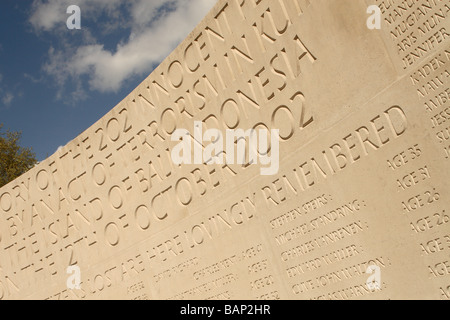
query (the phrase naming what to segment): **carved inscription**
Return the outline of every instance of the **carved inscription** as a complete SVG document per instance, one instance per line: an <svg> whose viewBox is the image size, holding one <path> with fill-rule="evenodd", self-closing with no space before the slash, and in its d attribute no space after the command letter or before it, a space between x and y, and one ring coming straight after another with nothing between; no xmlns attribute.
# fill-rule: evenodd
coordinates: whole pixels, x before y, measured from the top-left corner
<svg viewBox="0 0 450 320"><path fill-rule="evenodd" d="M449 3L443 0L377 0L384 21L380 30L369 30L366 25L368 0L220 0L208 15L160 66L119 104L85 132L17 180L0 189L0 299L34 298L55 300L72 299L206 299L210 300L263 299L450 299L450 214L449 209L450 104L450 48ZM280 170L272 176L261 176L259 169L248 159L237 164L202 163L177 165L171 154L178 141L171 140L176 129L186 129L194 157L209 147L207 139L197 139L208 130L278 130ZM66 287L67 267L79 266L81 282L79 290ZM375 289L367 285L374 269L381 280Z"/></svg>

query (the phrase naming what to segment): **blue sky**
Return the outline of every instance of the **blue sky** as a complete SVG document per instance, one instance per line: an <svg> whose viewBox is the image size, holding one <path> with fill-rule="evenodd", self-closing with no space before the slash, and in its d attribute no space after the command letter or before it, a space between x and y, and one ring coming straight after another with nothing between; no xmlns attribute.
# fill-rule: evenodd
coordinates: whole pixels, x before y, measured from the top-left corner
<svg viewBox="0 0 450 320"><path fill-rule="evenodd" d="M66 144L88 128L110 110L150 74L153 69L182 41L215 4L216 0L0 0L0 123L11 130L22 131L22 146L32 147L40 161L51 155L61 146ZM70 15L66 12L69 5L78 5L81 10L81 30L69 30L65 24Z"/></svg>

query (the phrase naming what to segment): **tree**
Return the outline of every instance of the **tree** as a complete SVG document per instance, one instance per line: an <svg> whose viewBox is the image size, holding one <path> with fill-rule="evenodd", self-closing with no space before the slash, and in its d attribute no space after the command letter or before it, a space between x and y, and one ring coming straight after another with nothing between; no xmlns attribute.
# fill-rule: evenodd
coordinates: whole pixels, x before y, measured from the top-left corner
<svg viewBox="0 0 450 320"><path fill-rule="evenodd" d="M2 132L3 124L0 124L0 188L22 175L35 166L38 162L31 148L24 148L19 145L22 134L19 132L15 132L8 130L6 132Z"/></svg>

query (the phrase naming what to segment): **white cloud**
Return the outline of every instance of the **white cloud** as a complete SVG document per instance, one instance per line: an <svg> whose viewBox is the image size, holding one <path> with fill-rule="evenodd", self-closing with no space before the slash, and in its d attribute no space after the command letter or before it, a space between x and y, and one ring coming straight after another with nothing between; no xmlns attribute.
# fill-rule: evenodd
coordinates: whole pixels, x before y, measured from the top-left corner
<svg viewBox="0 0 450 320"><path fill-rule="evenodd" d="M2 102L5 106L9 106L13 100L14 99L14 95L8 92L8 93L5 94L2 98Z"/></svg>
<svg viewBox="0 0 450 320"><path fill-rule="evenodd" d="M37 29L42 29L47 31L53 28L58 22L62 22L66 19L63 13L65 13L64 6L64 1L51 1L46 3L41 1L34 1L32 7L33 14L30 19L31 24Z"/></svg>
<svg viewBox="0 0 450 320"><path fill-rule="evenodd" d="M32 12L29 20L36 31L49 31L58 26L62 26L66 29L66 21L69 16L67 13L67 8L71 5L78 5L81 9L82 17L86 16L88 18L97 15L100 11L105 10L109 12L116 10L119 5L126 2L121 0L34 0L31 8Z"/></svg>
<svg viewBox="0 0 450 320"><path fill-rule="evenodd" d="M208 12L217 1L215 0L129 0L127 7L130 23L128 39L117 44L114 50L106 49L106 44L92 41L75 49L71 48L65 50L50 48L49 53L49 61L43 68L49 75L53 76L59 85L63 85L70 79L80 86L89 87L90 90L97 90L103 92L117 91L126 80L134 76L139 76L148 74L156 64L160 63L188 34ZM57 8L66 6L55 0L51 0L46 3L35 0L35 6L37 10L30 18L30 22L41 30L49 30L54 27L59 18L54 12ZM78 0L83 13L83 5L88 6L88 1L95 10L106 10L108 16L117 17L118 13L120 0ZM68 1L61 0L61 3L66 3Z"/></svg>
<svg viewBox="0 0 450 320"><path fill-rule="evenodd" d="M131 11L131 16L134 22L134 27L136 28L145 26L151 21L155 18L159 8L166 4L167 5L171 5L169 4L173 3L177 1L159 0L148 1L144 0L138 0L133 4Z"/></svg>

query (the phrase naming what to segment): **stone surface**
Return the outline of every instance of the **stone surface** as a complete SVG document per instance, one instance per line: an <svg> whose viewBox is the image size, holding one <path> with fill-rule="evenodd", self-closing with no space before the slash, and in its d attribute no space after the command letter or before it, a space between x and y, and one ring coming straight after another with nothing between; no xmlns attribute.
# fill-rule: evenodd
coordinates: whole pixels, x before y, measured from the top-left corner
<svg viewBox="0 0 450 320"><path fill-rule="evenodd" d="M0 298L7 299L434 299L450 299L450 223L449 219L450 93L449 85L450 53L449 1L431 0L404 1L322 0L220 0L210 13L162 64L137 88L114 109L76 139L28 173L0 190ZM258 165L175 165L170 155L175 143L170 140L174 129L186 129L193 134L195 121L203 121L203 129L266 128L280 130L280 169L275 176L262 176ZM383 13L381 30L369 30L367 6L377 4ZM69 265L80 268L81 289L69 289L67 283L76 285L77 273L66 273ZM379 289L367 285L368 280L379 281Z"/></svg>

